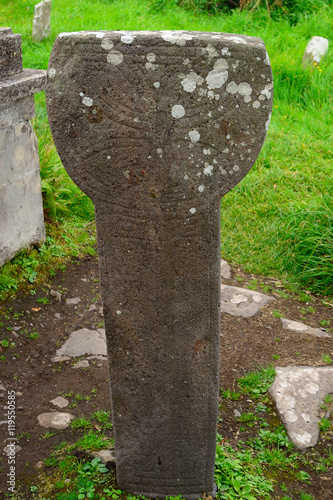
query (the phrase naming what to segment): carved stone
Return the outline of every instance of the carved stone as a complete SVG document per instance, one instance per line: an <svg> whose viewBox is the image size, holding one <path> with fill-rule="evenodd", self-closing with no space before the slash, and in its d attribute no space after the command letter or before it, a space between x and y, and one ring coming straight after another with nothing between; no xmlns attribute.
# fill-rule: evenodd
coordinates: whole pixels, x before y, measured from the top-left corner
<svg viewBox="0 0 333 500"><path fill-rule="evenodd" d="M197 499L205 493L214 496L214 470L219 378L220 295L220 198L240 181L251 168L262 146L269 123L272 103L272 74L264 44L261 39L218 33L168 32L81 32L60 34L55 41L49 64L46 95L49 119L55 142L65 167L75 181L93 200L95 204L100 268L109 361L118 482L120 489L154 498L180 494L189 499Z"/></svg>

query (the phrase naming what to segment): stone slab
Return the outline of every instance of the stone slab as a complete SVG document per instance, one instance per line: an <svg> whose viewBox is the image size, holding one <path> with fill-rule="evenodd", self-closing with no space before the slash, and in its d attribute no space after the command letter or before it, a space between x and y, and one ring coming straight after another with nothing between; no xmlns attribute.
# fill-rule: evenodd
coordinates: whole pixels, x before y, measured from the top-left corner
<svg viewBox="0 0 333 500"><path fill-rule="evenodd" d="M91 330L84 328L79 330L72 332L61 348L56 351L56 360L59 361L70 358L82 356L86 354L100 355L107 356L106 343L105 330L103 329Z"/></svg>
<svg viewBox="0 0 333 500"><path fill-rule="evenodd" d="M292 320L285 318L281 318L281 320L283 327L284 328L292 331L305 333L311 335L313 335L317 337L330 338L331 336L330 334L318 328L313 328L303 323Z"/></svg>
<svg viewBox="0 0 333 500"><path fill-rule="evenodd" d="M50 413L45 413L38 415L37 420L40 425L46 428L53 428L59 430L63 430L69 427L71 421L75 418L73 414L61 412L48 412Z"/></svg>
<svg viewBox="0 0 333 500"><path fill-rule="evenodd" d="M245 317L246 318L251 317L257 313L260 309L275 299L262 293L247 289L226 285L222 285L221 290L221 311L232 315Z"/></svg>
<svg viewBox="0 0 333 500"><path fill-rule="evenodd" d="M286 428L290 440L300 449L304 449L315 446L318 440L319 432L319 407L323 402L323 398L328 394L333 393L333 367L321 367L317 368L307 367L288 366L283 368L277 367L275 380L269 391L276 404L279 413Z"/></svg>
<svg viewBox="0 0 333 500"><path fill-rule="evenodd" d="M39 3L35 5L33 22L32 39L35 41L40 42L50 34L51 30L50 20L51 12L51 0L44 0Z"/></svg>
<svg viewBox="0 0 333 500"><path fill-rule="evenodd" d="M22 67L22 50L21 35L13 33L11 28L3 27L0 30L0 80L2 79L21 72L23 68Z"/></svg>
<svg viewBox="0 0 333 500"><path fill-rule="evenodd" d="M329 40L325 38L318 36L313 36L309 42L305 50L302 62L304 66L310 64L315 63L319 64L322 58L327 54L329 45Z"/></svg>
<svg viewBox="0 0 333 500"><path fill-rule="evenodd" d="M38 92L45 90L46 78L46 71L33 69L24 69L19 73L14 75L0 80L0 104L7 103L11 100L15 100L27 96L32 95Z"/></svg>
<svg viewBox="0 0 333 500"><path fill-rule="evenodd" d="M273 82L269 60L262 40L239 35L197 32L106 32L61 33L56 39L49 62L46 96L49 120L56 146L65 167L77 184L93 199L95 206L104 313L108 346L118 484L121 489L152 498L181 495L187 499L197 499L204 494L215 496L214 473L219 386L219 357L221 273L220 242L220 198L236 185L251 168L262 146L270 121Z"/></svg>
<svg viewBox="0 0 333 500"><path fill-rule="evenodd" d="M34 113L34 96L28 96L6 106L0 107L0 116L4 118L6 124L9 125L11 112L13 119L11 125L4 129L0 123L0 208L1 220L0 243L0 265L14 257L17 252L32 245L40 243L45 237L45 233L39 164L39 157L37 140L29 120Z"/></svg>

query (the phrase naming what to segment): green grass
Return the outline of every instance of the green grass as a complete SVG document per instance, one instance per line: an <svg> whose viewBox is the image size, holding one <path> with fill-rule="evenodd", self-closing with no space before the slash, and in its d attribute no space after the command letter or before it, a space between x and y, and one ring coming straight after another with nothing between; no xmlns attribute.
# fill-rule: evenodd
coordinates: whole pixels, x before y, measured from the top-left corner
<svg viewBox="0 0 333 500"><path fill-rule="evenodd" d="M54 0L52 4L52 33L48 39L40 43L31 41L32 10L38 0L10 0L0 5L0 23L22 34L24 67L46 68L55 36L63 31L117 29L132 30L176 29L234 32L264 38L270 57L274 76L274 104L271 124L264 147L254 167L245 179L222 199L222 256L227 260L242 265L248 272L274 276L300 284L304 288L323 294L332 294L333 245L332 160L332 141L333 119L330 87L333 76L333 53L331 49L321 65L304 69L301 64L302 56L307 43L313 34L331 39L333 24L333 7L326 2L314 2L316 10L310 15L300 13L297 24L292 26L287 16L281 16L275 20L269 19L266 8L252 12L235 10L228 15L221 12L215 15L199 14L180 8L174 1L158 3L163 7L159 9L156 3L146 0L72 0ZM90 221L94 218L92 203L73 184L62 167L53 145L48 126L43 94L36 97L37 115L34 124L40 146L42 182L45 210L48 215L72 221L73 216Z"/></svg>

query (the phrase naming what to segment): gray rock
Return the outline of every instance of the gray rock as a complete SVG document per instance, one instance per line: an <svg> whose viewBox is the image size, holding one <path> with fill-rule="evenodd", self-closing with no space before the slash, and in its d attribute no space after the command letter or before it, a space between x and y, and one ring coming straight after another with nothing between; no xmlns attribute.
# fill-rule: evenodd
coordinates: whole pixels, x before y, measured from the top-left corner
<svg viewBox="0 0 333 500"><path fill-rule="evenodd" d="M59 362L68 361L72 358L71 357L66 355L57 355L53 357L52 356L51 361L55 362Z"/></svg>
<svg viewBox="0 0 333 500"><path fill-rule="evenodd" d="M69 402L64 398L60 396L59 396L49 402L56 406L60 408L64 408L68 406Z"/></svg>
<svg viewBox="0 0 333 500"><path fill-rule="evenodd" d="M51 412L47 413L40 414L37 418L40 425L46 428L53 428L58 430L62 430L67 428L72 420L76 417L69 413L55 412Z"/></svg>
<svg viewBox="0 0 333 500"><path fill-rule="evenodd" d="M257 313L259 309L275 299L274 298L259 292L242 288L234 287L235 286L222 285L221 290L221 311L232 315L246 317L244 318L250 317Z"/></svg>
<svg viewBox="0 0 333 500"><path fill-rule="evenodd" d="M302 62L304 66L315 63L319 64L322 58L327 54L329 45L329 40L325 38L318 36L313 36L309 42L305 50Z"/></svg>
<svg viewBox="0 0 333 500"><path fill-rule="evenodd" d="M67 357L67 359L74 357L79 357L86 354L101 355L107 356L106 346L105 329L89 330L84 328L79 330L72 332L61 348L56 351L56 357Z"/></svg>
<svg viewBox="0 0 333 500"><path fill-rule="evenodd" d="M39 3L35 5L33 21L32 39L39 42L45 38L50 34L51 30L50 22L51 8L51 0L44 0Z"/></svg>
<svg viewBox="0 0 333 500"><path fill-rule="evenodd" d="M89 312L97 310L96 309L96 305L95 304L91 304L88 310Z"/></svg>
<svg viewBox="0 0 333 500"><path fill-rule="evenodd" d="M74 297L76 298L70 298L66 299L66 305L76 305L81 302L81 299L78 297Z"/></svg>
<svg viewBox="0 0 333 500"><path fill-rule="evenodd" d="M228 263L224 260L221 260L221 274L222 278L229 280L231 276L231 268Z"/></svg>
<svg viewBox="0 0 333 500"><path fill-rule="evenodd" d="M111 451L112 450L105 449L107 450L101 450L97 452L93 452L92 455L97 458L97 457L101 459L102 462L106 465L107 463L114 462L116 461L115 456Z"/></svg>
<svg viewBox="0 0 333 500"><path fill-rule="evenodd" d="M62 298L62 294L58 291L54 290L51 290L50 293L50 295L56 298L59 303L60 303Z"/></svg>
<svg viewBox="0 0 333 500"><path fill-rule="evenodd" d="M118 487L126 491L160 498L179 494L194 500L205 494L214 496L214 471L216 440L218 388L220 274L220 198L236 185L251 168L261 148L269 125L272 102L272 74L265 46L261 40L240 35L194 32L106 32L61 33L56 39L49 62L46 100L50 125L59 154L70 175L95 203L102 293L110 361L109 366L116 445Z"/></svg>
<svg viewBox="0 0 333 500"><path fill-rule="evenodd" d="M24 394L22 392L18 391L16 391L15 394L17 397L20 397Z"/></svg>
<svg viewBox="0 0 333 500"><path fill-rule="evenodd" d="M295 321L284 318L281 318L281 320L283 327L284 328L292 331L305 333L308 334L313 335L317 337L331 337L331 335L324 331L318 328L313 328L306 325L300 322Z"/></svg>
<svg viewBox="0 0 333 500"><path fill-rule="evenodd" d="M60 319L61 317L60 313L55 313L54 315L56 319Z"/></svg>
<svg viewBox="0 0 333 500"><path fill-rule="evenodd" d="M6 389L4 385L0 384L0 391L5 391Z"/></svg>
<svg viewBox="0 0 333 500"><path fill-rule="evenodd" d="M283 368L276 368L276 377L274 382L269 391L276 404L279 413L283 421L290 439L299 449L305 449L316 445L319 434L319 407L323 402L323 398L328 394L333 392L333 367L321 367L317 368L307 367L288 366Z"/></svg>
<svg viewBox="0 0 333 500"><path fill-rule="evenodd" d="M241 412L238 411L240 410L234 409L234 413L235 417L239 418L240 416L241 418Z"/></svg>
<svg viewBox="0 0 333 500"><path fill-rule="evenodd" d="M74 369L83 368L88 368L89 366L89 361L87 360L83 360L81 361L80 361L73 366Z"/></svg>

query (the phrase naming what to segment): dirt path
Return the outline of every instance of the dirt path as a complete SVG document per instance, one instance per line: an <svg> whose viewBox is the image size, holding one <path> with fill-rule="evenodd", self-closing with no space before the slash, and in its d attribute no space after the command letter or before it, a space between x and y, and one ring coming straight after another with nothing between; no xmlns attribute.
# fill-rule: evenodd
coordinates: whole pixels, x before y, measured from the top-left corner
<svg viewBox="0 0 333 500"><path fill-rule="evenodd" d="M55 362L51 360L72 332L84 329L92 331L103 328L97 261L92 258L69 264L65 271L58 273L51 284L37 290L35 295L19 292L16 299L0 305L0 339L2 347L0 369L0 431L2 466L0 483L2 490L6 490L7 456L3 453L8 435L8 427L5 420L7 400L7 391L16 391L16 435L19 439L16 459L17 481L35 473L40 462L46 459L54 446L64 441L74 441L77 431L69 427L49 436L51 429L43 428L36 420L39 414L57 411L70 413L76 418L82 415L88 415L99 409L110 410L107 363L103 356L92 358L88 355ZM257 286L257 290L275 298L251 317L239 317L222 312L221 321L221 386L225 389L237 389L236 379L260 366L265 367L270 364L281 367L289 365L329 366L333 358L333 338L319 338L300 331L296 332L284 328L280 316L304 323L313 328L319 328L323 331L333 325L333 307L323 304L319 299L304 296L297 300L289 297L277 281L252 276L233 268L230 279L223 279L224 284L244 288ZM223 424L219 431L232 443L236 441L239 433L239 424L235 419L234 411L244 409L239 401L222 411ZM325 474L325 491L332 496L317 496L321 499L333 497L333 474ZM71 403L64 409L60 409L50 402L61 394ZM324 439L321 435L318 446L328 446L332 440L332 434L327 432ZM88 357L88 368L74 368L75 363ZM322 487L318 477L313 491L318 494Z"/></svg>

